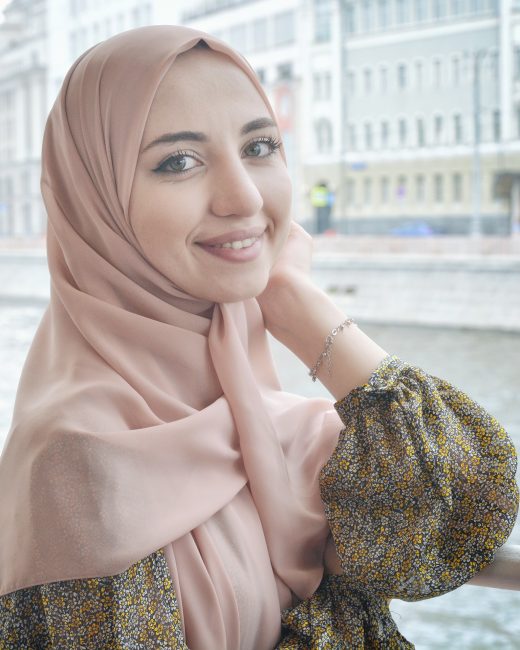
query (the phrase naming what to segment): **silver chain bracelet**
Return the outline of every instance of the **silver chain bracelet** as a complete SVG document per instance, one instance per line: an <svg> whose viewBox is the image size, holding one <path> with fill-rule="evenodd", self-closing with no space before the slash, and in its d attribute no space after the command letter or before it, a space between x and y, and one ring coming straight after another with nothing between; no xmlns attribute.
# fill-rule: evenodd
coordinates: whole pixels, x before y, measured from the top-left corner
<svg viewBox="0 0 520 650"><path fill-rule="evenodd" d="M332 359L330 351L332 347L335 336L346 327L356 324L352 318L348 318L341 323L341 324L334 328L326 338L324 344L324 348L316 363L309 372L313 382L315 382L317 378L317 373L324 359L327 359L327 364L329 375L331 374L332 368Z"/></svg>

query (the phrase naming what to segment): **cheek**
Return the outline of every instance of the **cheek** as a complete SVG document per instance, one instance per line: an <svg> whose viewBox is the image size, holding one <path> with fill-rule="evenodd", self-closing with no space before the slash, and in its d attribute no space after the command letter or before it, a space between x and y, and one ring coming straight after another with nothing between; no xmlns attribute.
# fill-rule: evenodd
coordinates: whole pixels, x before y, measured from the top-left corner
<svg viewBox="0 0 520 650"><path fill-rule="evenodd" d="M172 190L164 186L157 187L142 193L136 192L135 197L131 204L130 218L135 235L137 239L146 251L157 254L185 241L189 230L189 221L186 210L182 210L183 200L176 197Z"/></svg>
<svg viewBox="0 0 520 650"><path fill-rule="evenodd" d="M279 226L285 223L290 223L291 217L292 191L292 184L287 170L284 166L278 173L270 178L263 196L267 198L266 205L269 211Z"/></svg>

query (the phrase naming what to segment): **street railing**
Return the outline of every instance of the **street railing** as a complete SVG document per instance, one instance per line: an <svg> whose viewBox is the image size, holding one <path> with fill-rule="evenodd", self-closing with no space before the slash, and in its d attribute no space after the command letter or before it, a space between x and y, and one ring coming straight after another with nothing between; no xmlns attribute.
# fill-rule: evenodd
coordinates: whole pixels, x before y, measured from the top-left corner
<svg viewBox="0 0 520 650"><path fill-rule="evenodd" d="M520 591L520 545L505 545L497 551L493 562L479 573L467 583L471 585L515 590Z"/></svg>

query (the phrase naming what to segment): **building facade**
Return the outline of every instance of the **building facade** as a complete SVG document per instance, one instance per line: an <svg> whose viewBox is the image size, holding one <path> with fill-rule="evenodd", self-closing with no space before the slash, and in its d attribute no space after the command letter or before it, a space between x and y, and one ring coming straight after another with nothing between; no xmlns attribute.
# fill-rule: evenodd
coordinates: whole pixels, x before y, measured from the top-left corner
<svg viewBox="0 0 520 650"><path fill-rule="evenodd" d="M301 135L305 129L303 103L304 86L306 79L304 62L308 40L305 31L308 27L301 0L207 0L203 2L186 3L186 9L180 13L180 19L183 24L209 33L225 41L246 57L256 72L277 115L280 127L293 187L293 213L300 222L308 202L308 189L302 186L304 173L302 139Z"/></svg>
<svg viewBox="0 0 520 650"><path fill-rule="evenodd" d="M163 2L156 0L10 0L0 24L0 236L42 236L46 221L39 191L40 149L45 120L69 66L86 48L120 31L147 24L183 23L220 37L245 55L258 74L278 115L294 189L293 215L312 231L315 227L315 210L311 203L312 189L323 182L333 191L332 222L337 231L356 233L507 233L518 227L520 200L520 0L218 0Z"/></svg>
<svg viewBox="0 0 520 650"><path fill-rule="evenodd" d="M15 238L40 238L45 235L46 217L40 192L41 146L45 122L69 67L80 54L96 43L124 30L149 24L172 23L178 22L179 3L137 0L133 2L122 0L12 0L4 9L3 21L0 25L0 237Z"/></svg>
<svg viewBox="0 0 520 650"><path fill-rule="evenodd" d="M45 0L18 0L7 7L5 23L0 24L0 237L13 237L18 236L39 237L43 234L45 218L39 189L41 136L43 130L47 106L46 65Z"/></svg>
<svg viewBox="0 0 520 650"><path fill-rule="evenodd" d="M511 192L497 192L497 182L505 173L520 168L518 109L512 91L515 72L512 63L515 50L514 25L518 18L513 4L509 0L404 1L342 2L333 7L343 28L342 120L328 123L333 136L329 142L316 144L322 159L327 151L341 164L332 165L330 173L339 189L339 214L345 221L346 231L363 232L395 230L407 232L408 225L419 224L441 233L485 232L506 233L512 229L511 216L518 221L518 213L511 215ZM326 47L315 47L314 64L317 70L327 65ZM320 161L317 155L313 161L318 168Z"/></svg>
<svg viewBox="0 0 520 650"><path fill-rule="evenodd" d="M194 4L183 16L185 22L225 39L247 56L272 97L286 70L293 100L293 131L290 144L299 162L292 176L295 181L295 215L312 230L314 217L310 199L311 189L324 180L335 191L334 224L338 231L359 233L412 232L467 233L508 233L518 224L520 196L520 3L507 0L314 0L256 1L208 0ZM277 25L283 24L286 34L277 34Z"/></svg>

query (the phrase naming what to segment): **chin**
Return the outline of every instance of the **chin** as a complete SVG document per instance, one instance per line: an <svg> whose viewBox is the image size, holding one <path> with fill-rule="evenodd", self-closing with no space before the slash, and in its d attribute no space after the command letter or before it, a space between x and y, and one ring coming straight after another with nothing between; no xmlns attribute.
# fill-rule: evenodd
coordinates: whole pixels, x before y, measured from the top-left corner
<svg viewBox="0 0 520 650"><path fill-rule="evenodd" d="M267 285L268 278L263 282L259 282L257 281L240 286L232 287L224 287L219 291L212 292L212 295L208 296L211 301L219 303L234 303L258 297L265 289Z"/></svg>

